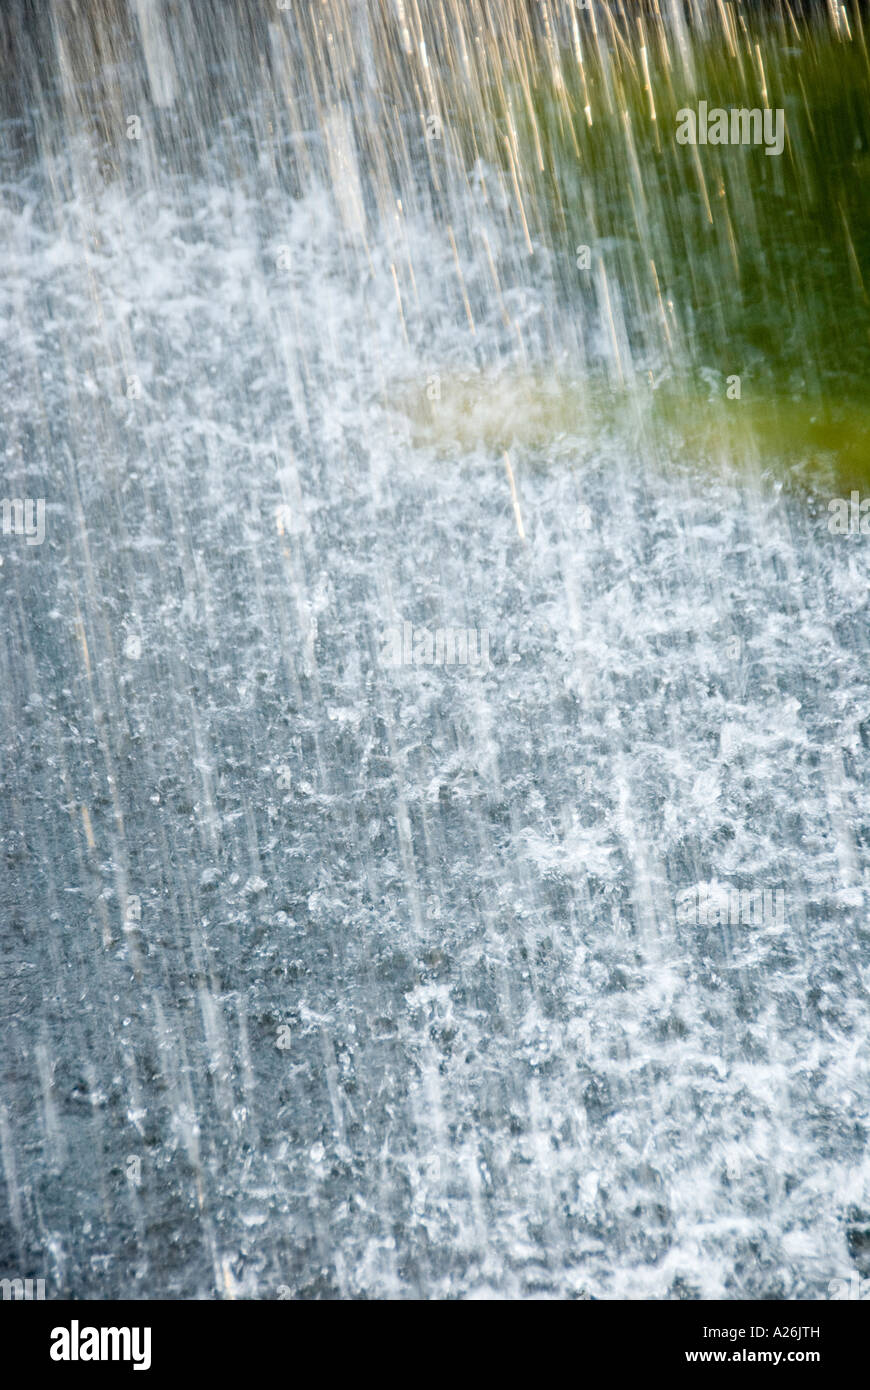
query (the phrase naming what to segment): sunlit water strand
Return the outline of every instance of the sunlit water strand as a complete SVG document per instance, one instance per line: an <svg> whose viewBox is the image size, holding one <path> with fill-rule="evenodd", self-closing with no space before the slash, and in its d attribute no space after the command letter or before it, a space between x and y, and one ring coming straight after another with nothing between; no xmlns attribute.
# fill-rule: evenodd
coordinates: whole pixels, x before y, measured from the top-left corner
<svg viewBox="0 0 870 1390"><path fill-rule="evenodd" d="M812 410L836 393L851 413L854 360L834 384L817 340L800 343L785 386L760 352L739 426L722 412L734 332L724 295L709 334L691 323L692 296L768 253L750 218L764 198L746 183L739 220L720 217L715 161L688 164L695 215L716 207L710 256L676 263L666 190L646 175L649 140L673 140L668 84L701 92L708 29L756 90L762 78L742 6L667 8L331 3L213 10L209 25L180 5L92 6L93 22L70 28L51 4L38 32L11 13L3 41L24 89L0 128L3 495L47 499L44 544L2 536L3 1011L1 1268L71 1296L375 1296L816 1297L865 1258L870 1214L866 884L868 832L867 564L861 536L831 537L823 502L789 486L800 464L764 443L764 409ZM786 891L786 924L685 923L675 911L680 890L707 883ZM407 625L488 634L488 667L385 664L384 634ZM785 46L865 53L858 16L791 37L783 8L762 68L771 93ZM583 161L598 128L615 172L607 205ZM862 265L862 230L847 202L838 223ZM580 244L597 253L591 273L576 266Z"/></svg>

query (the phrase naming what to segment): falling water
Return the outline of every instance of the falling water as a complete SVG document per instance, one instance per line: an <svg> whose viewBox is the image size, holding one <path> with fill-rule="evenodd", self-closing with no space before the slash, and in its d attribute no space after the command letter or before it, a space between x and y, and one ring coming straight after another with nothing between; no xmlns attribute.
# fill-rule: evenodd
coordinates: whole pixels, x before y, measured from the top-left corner
<svg viewBox="0 0 870 1390"><path fill-rule="evenodd" d="M44 1279L49 1298L371 1297L826 1298L832 1279L870 1273L867 885L870 866L868 543L859 525L840 535L829 503L868 482L870 66L860 7L660 0L318 0L8 0L0 24L4 85L0 123L2 562L2 1077L0 1083L0 1277ZM700 104L784 110L784 150L676 143L677 112Z"/></svg>

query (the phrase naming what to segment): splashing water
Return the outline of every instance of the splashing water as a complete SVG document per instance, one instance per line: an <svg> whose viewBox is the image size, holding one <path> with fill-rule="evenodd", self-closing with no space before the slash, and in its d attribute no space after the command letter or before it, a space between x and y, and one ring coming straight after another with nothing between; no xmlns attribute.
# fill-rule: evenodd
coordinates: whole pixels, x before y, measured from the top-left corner
<svg viewBox="0 0 870 1390"><path fill-rule="evenodd" d="M45 1279L52 1297L824 1297L832 1279L870 1270L867 879L870 836L867 543L859 528L834 535L825 502L867 482L868 72L859 8L488 0L246 3L100 0L85 7L8 3L0 24L5 83L0 124L2 563L2 1015L0 1275ZM676 143L677 112L700 104L785 110L784 150Z"/></svg>

